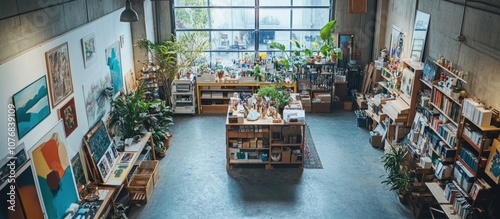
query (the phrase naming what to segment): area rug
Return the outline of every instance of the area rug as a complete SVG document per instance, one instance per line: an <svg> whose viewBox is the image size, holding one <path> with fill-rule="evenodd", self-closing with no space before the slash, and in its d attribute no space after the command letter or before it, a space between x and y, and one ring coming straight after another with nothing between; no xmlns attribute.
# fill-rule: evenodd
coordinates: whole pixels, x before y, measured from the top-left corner
<svg viewBox="0 0 500 219"><path fill-rule="evenodd" d="M306 140L306 144L304 155L305 159L304 160L304 168L309 169L323 169L323 167L319 156L315 147L314 141L313 141L311 133L308 126L306 126L306 137L305 135Z"/></svg>

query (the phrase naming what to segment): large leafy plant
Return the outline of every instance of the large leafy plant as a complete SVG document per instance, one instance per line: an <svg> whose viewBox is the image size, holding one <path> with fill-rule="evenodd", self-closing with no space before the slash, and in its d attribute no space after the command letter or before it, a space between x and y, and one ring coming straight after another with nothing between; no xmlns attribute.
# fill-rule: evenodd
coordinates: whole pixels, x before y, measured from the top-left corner
<svg viewBox="0 0 500 219"><path fill-rule="evenodd" d="M290 58L288 54L288 53L285 52L286 46L282 44L274 41L269 44L270 48L275 49L277 49L281 51L283 55L282 61L283 67L285 71L289 70L290 64Z"/></svg>
<svg viewBox="0 0 500 219"><path fill-rule="evenodd" d="M382 160L383 166L387 174L385 180L381 183L390 186L390 191L397 191L401 195L407 195L411 191L412 187L412 183L416 181L414 174L404 167L404 160L407 153L406 149L403 147L394 147L394 145L391 145L390 151L382 156Z"/></svg>
<svg viewBox="0 0 500 219"><path fill-rule="evenodd" d="M334 55L341 56L341 50L335 47L335 40L332 36L331 32L335 31L336 25L336 20L331 20L323 26L323 27L320 31L320 37L322 40L322 45L320 49L321 52L325 57L330 55Z"/></svg>
<svg viewBox="0 0 500 219"><path fill-rule="evenodd" d="M144 133L146 130L144 124L147 119L148 104L143 100L145 84L144 83L140 83L136 91L129 93L122 93L119 97L115 99L111 102L112 108L110 115L110 127L112 127L113 133L118 136L125 138L130 138L136 135Z"/></svg>

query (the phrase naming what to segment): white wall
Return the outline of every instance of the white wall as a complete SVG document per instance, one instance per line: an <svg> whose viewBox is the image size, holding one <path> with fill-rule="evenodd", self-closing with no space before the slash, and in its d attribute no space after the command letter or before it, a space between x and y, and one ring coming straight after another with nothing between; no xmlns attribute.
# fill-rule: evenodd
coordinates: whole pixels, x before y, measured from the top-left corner
<svg viewBox="0 0 500 219"><path fill-rule="evenodd" d="M7 139L7 105L12 103L12 95L19 91L37 79L47 74L47 69L45 59L45 52L63 43L67 42L70 56L70 60L74 93L60 104L51 109L51 114L40 123L22 138L18 143L24 143L27 151L30 151L36 142L40 139L58 122L58 109L68 100L74 96L78 123L78 127L66 140L70 158L74 156L83 144L83 137L89 129L85 107L85 98L83 90L83 86L88 86L96 79L98 75L109 74L109 69L106 63L105 48L120 40L120 36L124 35L124 43L121 51L122 75L133 69L132 44L130 24L119 22L119 17L122 10L118 10L90 23L51 40L1 65L0 66L0 125L0 138L3 142L0 145L6 145ZM95 42L97 61L86 69L84 67L81 39L91 33L95 34ZM0 158L5 157L8 152L7 147L0 147ZM110 111L108 105L106 114Z"/></svg>

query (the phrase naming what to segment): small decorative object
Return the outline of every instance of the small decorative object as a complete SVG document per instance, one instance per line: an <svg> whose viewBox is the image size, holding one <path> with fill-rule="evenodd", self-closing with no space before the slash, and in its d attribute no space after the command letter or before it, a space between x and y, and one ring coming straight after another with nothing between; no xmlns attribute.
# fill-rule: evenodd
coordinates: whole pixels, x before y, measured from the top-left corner
<svg viewBox="0 0 500 219"><path fill-rule="evenodd" d="M20 139L47 117L50 113L50 109L47 90L46 76L43 76L20 91L13 95L13 104L15 105L16 111L15 112L17 125L18 135L19 139Z"/></svg>
<svg viewBox="0 0 500 219"><path fill-rule="evenodd" d="M281 159L281 152L282 152L281 148L273 148L271 154L271 160L275 162L279 162Z"/></svg>
<svg viewBox="0 0 500 219"><path fill-rule="evenodd" d="M258 120L261 116L258 112L254 110L250 110L248 116L247 114L247 118L245 118L249 121L254 121Z"/></svg>
<svg viewBox="0 0 500 219"><path fill-rule="evenodd" d="M66 104L59 109L59 119L62 119L63 121L66 137L68 137L78 126L78 124L76 110L74 99L75 98L71 98Z"/></svg>
<svg viewBox="0 0 500 219"><path fill-rule="evenodd" d="M95 38L94 33L92 33L82 38L82 46L84 61L84 67L87 68L93 64L96 60L95 40Z"/></svg>
<svg viewBox="0 0 500 219"><path fill-rule="evenodd" d="M52 107L56 106L73 93L73 87L68 47L68 43L64 43L45 53L47 65L51 99L52 99Z"/></svg>

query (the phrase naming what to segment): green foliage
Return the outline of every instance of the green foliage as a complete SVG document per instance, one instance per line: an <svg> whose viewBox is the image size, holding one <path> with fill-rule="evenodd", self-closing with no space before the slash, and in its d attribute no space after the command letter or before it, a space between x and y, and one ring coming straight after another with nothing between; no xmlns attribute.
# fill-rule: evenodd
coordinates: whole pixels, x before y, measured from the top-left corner
<svg viewBox="0 0 500 219"><path fill-rule="evenodd" d="M191 8L187 9L175 9L175 15L176 21L178 21L182 24L189 28L198 29L206 28L208 21L208 10L205 8ZM208 1L204 0L180 0L180 5L191 6L206 6ZM210 10L211 14L213 12L211 8ZM209 20L213 23L213 19Z"/></svg>
<svg viewBox="0 0 500 219"><path fill-rule="evenodd" d="M191 67L195 65L195 63L202 55L205 51L210 50L211 46L208 36L203 32L188 32L183 34L180 38L177 38L176 45L178 57L178 62L177 64L180 69L185 69L189 71Z"/></svg>
<svg viewBox="0 0 500 219"><path fill-rule="evenodd" d="M320 51L325 57L332 55L341 56L341 50L336 48L335 41L331 34L335 30L336 26L336 20L331 20L330 22L326 23L320 31L320 37L323 41L323 45L321 46Z"/></svg>
<svg viewBox="0 0 500 219"><path fill-rule="evenodd" d="M290 59L288 55L285 51L286 48L285 45L282 44L277 42L272 42L268 45L273 49L277 49L281 51L284 55L282 62L283 66L286 71L289 70L290 64Z"/></svg>
<svg viewBox="0 0 500 219"><path fill-rule="evenodd" d="M335 30L336 26L336 20L331 20L330 22L326 23L320 31L320 37L324 43L328 41L328 40L332 38L331 35L331 33Z"/></svg>
<svg viewBox="0 0 500 219"><path fill-rule="evenodd" d="M258 96L263 97L267 97L271 99L271 100L275 102L276 108L281 108L289 104L290 98L288 92L284 91L284 90L283 86L276 85L274 86L266 86L260 87L258 92Z"/></svg>
<svg viewBox="0 0 500 219"><path fill-rule="evenodd" d="M150 117L148 121L149 129L151 131L153 140L155 145L155 150L159 152L165 150L164 140L170 136L169 130L170 132L170 126L174 125L172 116L173 114L171 107L166 105L164 101L157 101L151 103L152 108L154 109L153 112L150 112Z"/></svg>
<svg viewBox="0 0 500 219"><path fill-rule="evenodd" d="M253 72L251 73L254 75L254 79L259 81L260 83L263 79L263 76L260 70L260 66L257 64L254 68Z"/></svg>
<svg viewBox="0 0 500 219"><path fill-rule="evenodd" d="M411 184L416 181L416 180L412 173L406 169L403 165L406 154L406 149L403 147L399 147L397 148L392 145L390 151L382 156L382 162L385 170L387 174L386 179L381 183L390 186L390 191L396 191L400 194L405 195L411 191L412 186Z"/></svg>
<svg viewBox="0 0 500 219"><path fill-rule="evenodd" d="M122 93L119 97L115 99L111 102L112 106L112 109L110 113L110 127L112 127L114 134L125 138L129 138L133 137L138 134L145 132L145 128L144 123L146 121L147 109L143 106L144 102L143 100L145 84L141 82L135 92L126 94Z"/></svg>

